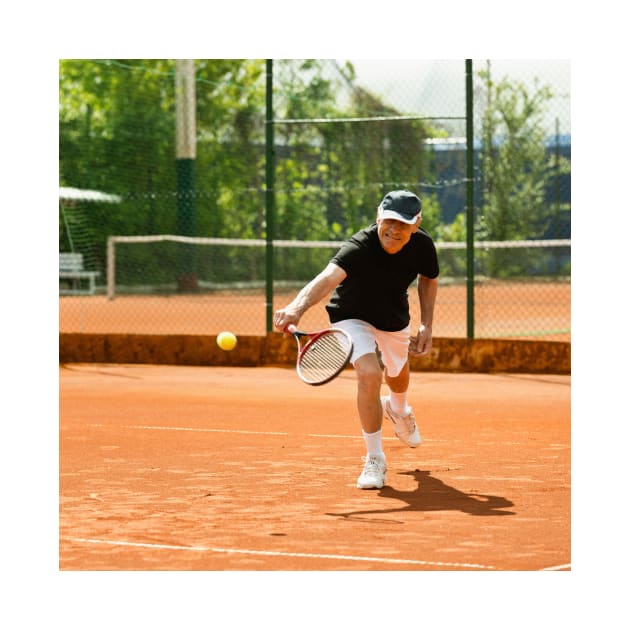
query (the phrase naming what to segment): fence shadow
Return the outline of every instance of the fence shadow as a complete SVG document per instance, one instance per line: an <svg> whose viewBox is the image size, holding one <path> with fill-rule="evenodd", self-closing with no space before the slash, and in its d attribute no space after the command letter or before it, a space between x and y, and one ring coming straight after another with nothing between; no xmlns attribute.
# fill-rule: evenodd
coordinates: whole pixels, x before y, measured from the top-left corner
<svg viewBox="0 0 630 630"><path fill-rule="evenodd" d="M338 513L327 513L327 515L348 519L365 520L361 516L370 516L375 517L388 514L403 514L407 512L415 512L453 510L462 512L475 516L497 516L514 515L516 512L505 510L514 505L510 500L499 496L466 493L446 484L439 479L431 475L431 471L417 469L413 471L404 472L399 474L413 476L417 483L417 487L409 491L401 491L387 485L377 491L379 496L388 499L396 499L407 504L400 507L392 507L374 510L366 510Z"/></svg>

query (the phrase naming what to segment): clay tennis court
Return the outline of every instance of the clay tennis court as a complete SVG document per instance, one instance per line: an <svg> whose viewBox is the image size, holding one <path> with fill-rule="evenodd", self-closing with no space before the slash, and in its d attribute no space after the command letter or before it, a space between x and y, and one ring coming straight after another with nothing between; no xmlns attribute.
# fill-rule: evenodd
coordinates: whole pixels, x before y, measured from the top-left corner
<svg viewBox="0 0 630 630"><path fill-rule="evenodd" d="M263 289L256 292L220 292L164 296L152 295L121 295L112 300L103 295L89 296L63 296L59 300L60 332L144 334L216 334L222 330L229 330L238 335L264 335L266 331L265 296ZM500 282L475 287L475 337L522 339L570 342L571 310L571 284L559 282ZM438 291L434 329L434 337L466 337L466 288L462 285L442 285ZM314 330L328 326L328 320L323 301L320 307L309 310L300 322L306 330ZM291 292L278 292L274 299L273 309L285 306L297 292L297 288ZM419 322L418 301L410 298L411 317L414 323Z"/></svg>
<svg viewBox="0 0 630 630"><path fill-rule="evenodd" d="M59 480L59 566L61 570L348 571L512 571L568 570L571 562L571 520L570 375L412 373L411 397L424 441L418 449L410 449L395 439L391 426L384 424L384 444L388 462L388 484L380 490L358 490L355 486L364 449L355 408L355 376L351 368L329 385L315 389L300 382L291 367L213 367L77 363L60 365Z"/></svg>

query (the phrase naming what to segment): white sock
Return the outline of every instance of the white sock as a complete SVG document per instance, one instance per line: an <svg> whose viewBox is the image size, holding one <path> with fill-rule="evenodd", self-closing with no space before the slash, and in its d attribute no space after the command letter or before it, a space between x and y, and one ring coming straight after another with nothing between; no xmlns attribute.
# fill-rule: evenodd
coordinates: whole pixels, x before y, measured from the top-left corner
<svg viewBox="0 0 630 630"><path fill-rule="evenodd" d="M407 392L399 393L394 392L390 392L390 404L392 411L398 415L402 416L406 416L411 410L407 403Z"/></svg>
<svg viewBox="0 0 630 630"><path fill-rule="evenodd" d="M384 460L385 460L385 456L382 447L382 435L381 430L369 434L362 430L363 435L365 442L367 450L367 454L373 456L378 456Z"/></svg>

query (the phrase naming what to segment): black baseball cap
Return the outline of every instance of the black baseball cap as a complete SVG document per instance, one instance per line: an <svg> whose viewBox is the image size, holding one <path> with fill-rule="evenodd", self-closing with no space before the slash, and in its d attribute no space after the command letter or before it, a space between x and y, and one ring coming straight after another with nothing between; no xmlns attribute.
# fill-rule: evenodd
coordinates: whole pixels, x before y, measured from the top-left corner
<svg viewBox="0 0 630 630"><path fill-rule="evenodd" d="M414 194L405 190L395 190L385 195L378 209L381 218L398 220L407 224L414 224L417 220L422 211L420 199Z"/></svg>

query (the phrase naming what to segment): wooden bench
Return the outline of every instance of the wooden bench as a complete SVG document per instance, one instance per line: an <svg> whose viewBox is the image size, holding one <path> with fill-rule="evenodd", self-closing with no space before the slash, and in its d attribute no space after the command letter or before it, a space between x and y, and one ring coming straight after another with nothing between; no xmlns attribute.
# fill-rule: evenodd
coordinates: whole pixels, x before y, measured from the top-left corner
<svg viewBox="0 0 630 630"><path fill-rule="evenodd" d="M60 287L59 291L60 295L76 295L87 294L91 295L95 294L95 279L100 274L96 271L88 271L83 268L83 255L79 253L59 253L59 271ZM61 281L65 280L69 281L70 288L65 288L61 286ZM88 289L82 289L81 285L82 280L88 280Z"/></svg>

